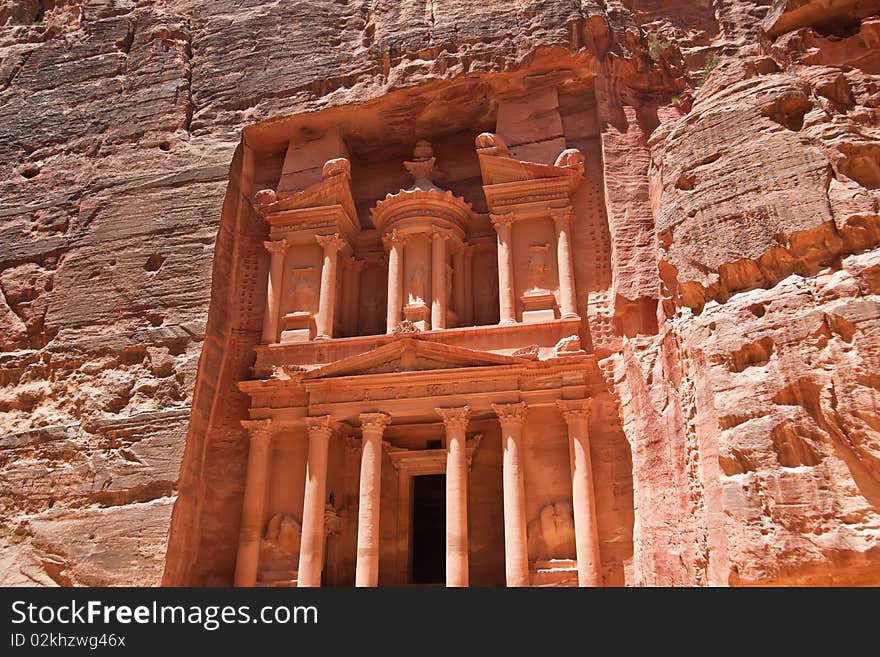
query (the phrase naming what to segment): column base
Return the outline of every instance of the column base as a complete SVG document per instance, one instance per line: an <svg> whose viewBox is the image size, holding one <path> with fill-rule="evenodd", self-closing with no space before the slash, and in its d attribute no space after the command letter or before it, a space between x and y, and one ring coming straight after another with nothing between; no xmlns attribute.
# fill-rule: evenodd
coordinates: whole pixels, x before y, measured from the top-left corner
<svg viewBox="0 0 880 657"><path fill-rule="evenodd" d="M561 319L566 320L579 320L582 318L576 313L566 313L561 315Z"/></svg>
<svg viewBox="0 0 880 657"><path fill-rule="evenodd" d="M499 321L499 325L504 326L513 325L517 324L516 320L512 319L507 319Z"/></svg>

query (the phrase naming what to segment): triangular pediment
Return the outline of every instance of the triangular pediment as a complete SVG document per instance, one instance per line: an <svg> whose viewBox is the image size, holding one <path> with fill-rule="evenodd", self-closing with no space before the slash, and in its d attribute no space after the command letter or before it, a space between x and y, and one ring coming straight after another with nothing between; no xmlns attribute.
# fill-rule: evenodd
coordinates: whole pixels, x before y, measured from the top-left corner
<svg viewBox="0 0 880 657"><path fill-rule="evenodd" d="M312 371L306 377L311 379L422 371L443 370L504 365L512 365L526 363L524 359L505 355L473 350L409 337L399 339L370 351L334 362Z"/></svg>

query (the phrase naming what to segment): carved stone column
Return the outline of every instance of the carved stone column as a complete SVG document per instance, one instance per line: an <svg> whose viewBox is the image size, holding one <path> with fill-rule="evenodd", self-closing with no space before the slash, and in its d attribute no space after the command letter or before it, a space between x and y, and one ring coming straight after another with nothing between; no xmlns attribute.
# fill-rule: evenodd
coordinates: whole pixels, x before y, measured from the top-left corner
<svg viewBox="0 0 880 657"><path fill-rule="evenodd" d="M561 209L551 209L551 215L554 221L556 236L558 273L560 296L560 311L562 319L578 318L576 303L574 271L571 247L570 227L573 216L573 211L570 207Z"/></svg>
<svg viewBox="0 0 880 657"><path fill-rule="evenodd" d="M441 231L435 230L432 233L432 262L431 266L432 278L431 329L441 329L446 328L446 313L448 301L446 297L446 243L447 235Z"/></svg>
<svg viewBox="0 0 880 657"><path fill-rule="evenodd" d="M458 322L458 327L467 326L465 304L466 306L465 291L465 252L466 246L459 243L453 254L453 285L454 307Z"/></svg>
<svg viewBox="0 0 880 657"><path fill-rule="evenodd" d="M579 587L596 587L602 584L601 576L599 543L589 440L589 422L590 400L574 400L572 401L558 401L557 404L568 426L572 464L572 488L578 574Z"/></svg>
<svg viewBox="0 0 880 657"><path fill-rule="evenodd" d="M320 587L323 567L324 547L324 529L328 450L333 428L331 416L319 417L307 417L305 421L308 432L308 455L302 524L301 541L297 587Z"/></svg>
<svg viewBox="0 0 880 657"><path fill-rule="evenodd" d="M258 573L263 521L271 469L273 429L271 420L242 421L250 435L247 467L234 580L235 587L252 587L256 585Z"/></svg>
<svg viewBox="0 0 880 657"><path fill-rule="evenodd" d="M465 266L464 273L464 291L465 295L464 312L464 326L473 326L475 322L474 313L473 267L474 250L469 246L465 246L465 253L464 262Z"/></svg>
<svg viewBox="0 0 880 657"><path fill-rule="evenodd" d="M446 475L446 587L467 587L469 582L468 503L468 472L466 452L466 430L470 415L470 406L457 408L436 408L444 423L446 431L447 454Z"/></svg>
<svg viewBox="0 0 880 657"><path fill-rule="evenodd" d="M324 251L323 264L321 274L319 308L316 318L316 339L322 339L332 338L333 333L337 274L339 250L345 245L344 240L337 234L316 236L317 243L322 246Z"/></svg>
<svg viewBox="0 0 880 657"><path fill-rule="evenodd" d="M521 402L512 404L491 404L501 424L503 451L503 491L506 583L510 587L526 587L530 585L528 559L525 496L524 490L522 429L526 412L526 404Z"/></svg>
<svg viewBox="0 0 880 657"><path fill-rule="evenodd" d="M403 256L404 240L395 229L386 239L386 245L389 249L388 274L387 315L386 332L391 335L401 322L403 301Z"/></svg>
<svg viewBox="0 0 880 657"><path fill-rule="evenodd" d="M278 338L278 328L283 281L283 270L285 255L289 245L285 239L264 242L264 246L269 252L271 257L268 281L268 285L262 335L262 343L267 344L277 343Z"/></svg>
<svg viewBox="0 0 880 657"><path fill-rule="evenodd" d="M382 438L385 428L390 422L390 416L384 413L361 413L360 417L362 430L362 455L361 459L356 572L356 587L376 587L378 582L379 545L381 536L380 517L380 501L382 446Z"/></svg>
<svg viewBox="0 0 880 657"><path fill-rule="evenodd" d="M514 306L514 282L512 252L512 220L510 216L492 214L490 217L497 234L498 243L497 247L498 267L499 302L500 324L508 324L515 323Z"/></svg>

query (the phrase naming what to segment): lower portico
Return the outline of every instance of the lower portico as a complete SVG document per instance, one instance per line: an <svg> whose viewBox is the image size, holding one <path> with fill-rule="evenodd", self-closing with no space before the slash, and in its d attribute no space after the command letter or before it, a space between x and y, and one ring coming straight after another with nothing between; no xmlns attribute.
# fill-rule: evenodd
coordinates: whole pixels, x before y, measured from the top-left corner
<svg viewBox="0 0 880 657"><path fill-rule="evenodd" d="M307 371L297 367L279 367L268 377L239 384L251 398L250 428L264 439L268 432L281 442L299 434L307 440L307 456L296 585L321 586L325 554L329 554L325 528L328 495L334 499L343 517L352 526L331 539L347 543L334 552L340 554L355 547L353 569L334 563L334 570L358 586L412 584L414 478L445 474L445 585L466 587L494 557L503 563L503 584L529 587L533 578L530 555L529 504L551 488L571 506L578 583L582 586L601 585L595 503L589 447L590 390L597 373L595 360L582 352L543 360L456 347L405 334L378 348ZM279 482L269 480L265 450L251 453L260 462L248 467L240 549L246 569L235 579L238 585L271 584L260 580L260 568L254 566L254 528L264 525L267 513L260 503ZM566 484L529 480L524 430L533 415L531 448L540 452L543 435L566 438L569 458L562 474L572 473ZM327 450L331 442L345 442L356 470L338 484L341 494L327 493ZM494 547L485 524L503 526L503 544ZM541 419L552 416L560 421L552 426Z"/></svg>

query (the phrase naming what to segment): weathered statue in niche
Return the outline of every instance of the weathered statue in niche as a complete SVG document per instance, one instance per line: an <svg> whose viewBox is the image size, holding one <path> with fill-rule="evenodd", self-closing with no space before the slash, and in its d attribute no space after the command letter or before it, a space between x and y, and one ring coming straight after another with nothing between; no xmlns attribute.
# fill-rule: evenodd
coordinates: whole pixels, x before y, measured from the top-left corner
<svg viewBox="0 0 880 657"><path fill-rule="evenodd" d="M302 312L307 313L314 313L317 309L318 296L315 287L311 280L312 268L308 267L306 268L298 268L293 270L293 279L291 283L289 295L290 301L290 311L298 313Z"/></svg>
<svg viewBox="0 0 880 657"><path fill-rule="evenodd" d="M569 559L574 558L576 553L573 514L572 504L567 500L553 502L543 507L536 518L529 522L527 528L529 547L529 553L539 559Z"/></svg>
<svg viewBox="0 0 880 657"><path fill-rule="evenodd" d="M285 513L277 513L270 519L261 543L260 568L260 580L268 582L281 581L293 578L298 564L301 538L301 524L293 515Z"/></svg>
<svg viewBox="0 0 880 657"><path fill-rule="evenodd" d="M447 263L445 269L446 273L445 280L445 291L448 308L454 308L453 288L453 277L454 271L452 266ZM456 307L455 310L459 310Z"/></svg>
<svg viewBox="0 0 880 657"><path fill-rule="evenodd" d="M537 291L546 292L545 281L545 277L550 268L548 262L548 254L550 245L546 243L544 244L537 244L529 246L529 255L527 275L528 292Z"/></svg>
<svg viewBox="0 0 880 657"><path fill-rule="evenodd" d="M426 290L427 286L427 273L423 266L419 266L414 270L410 279L409 294L409 304L426 304L427 294Z"/></svg>

